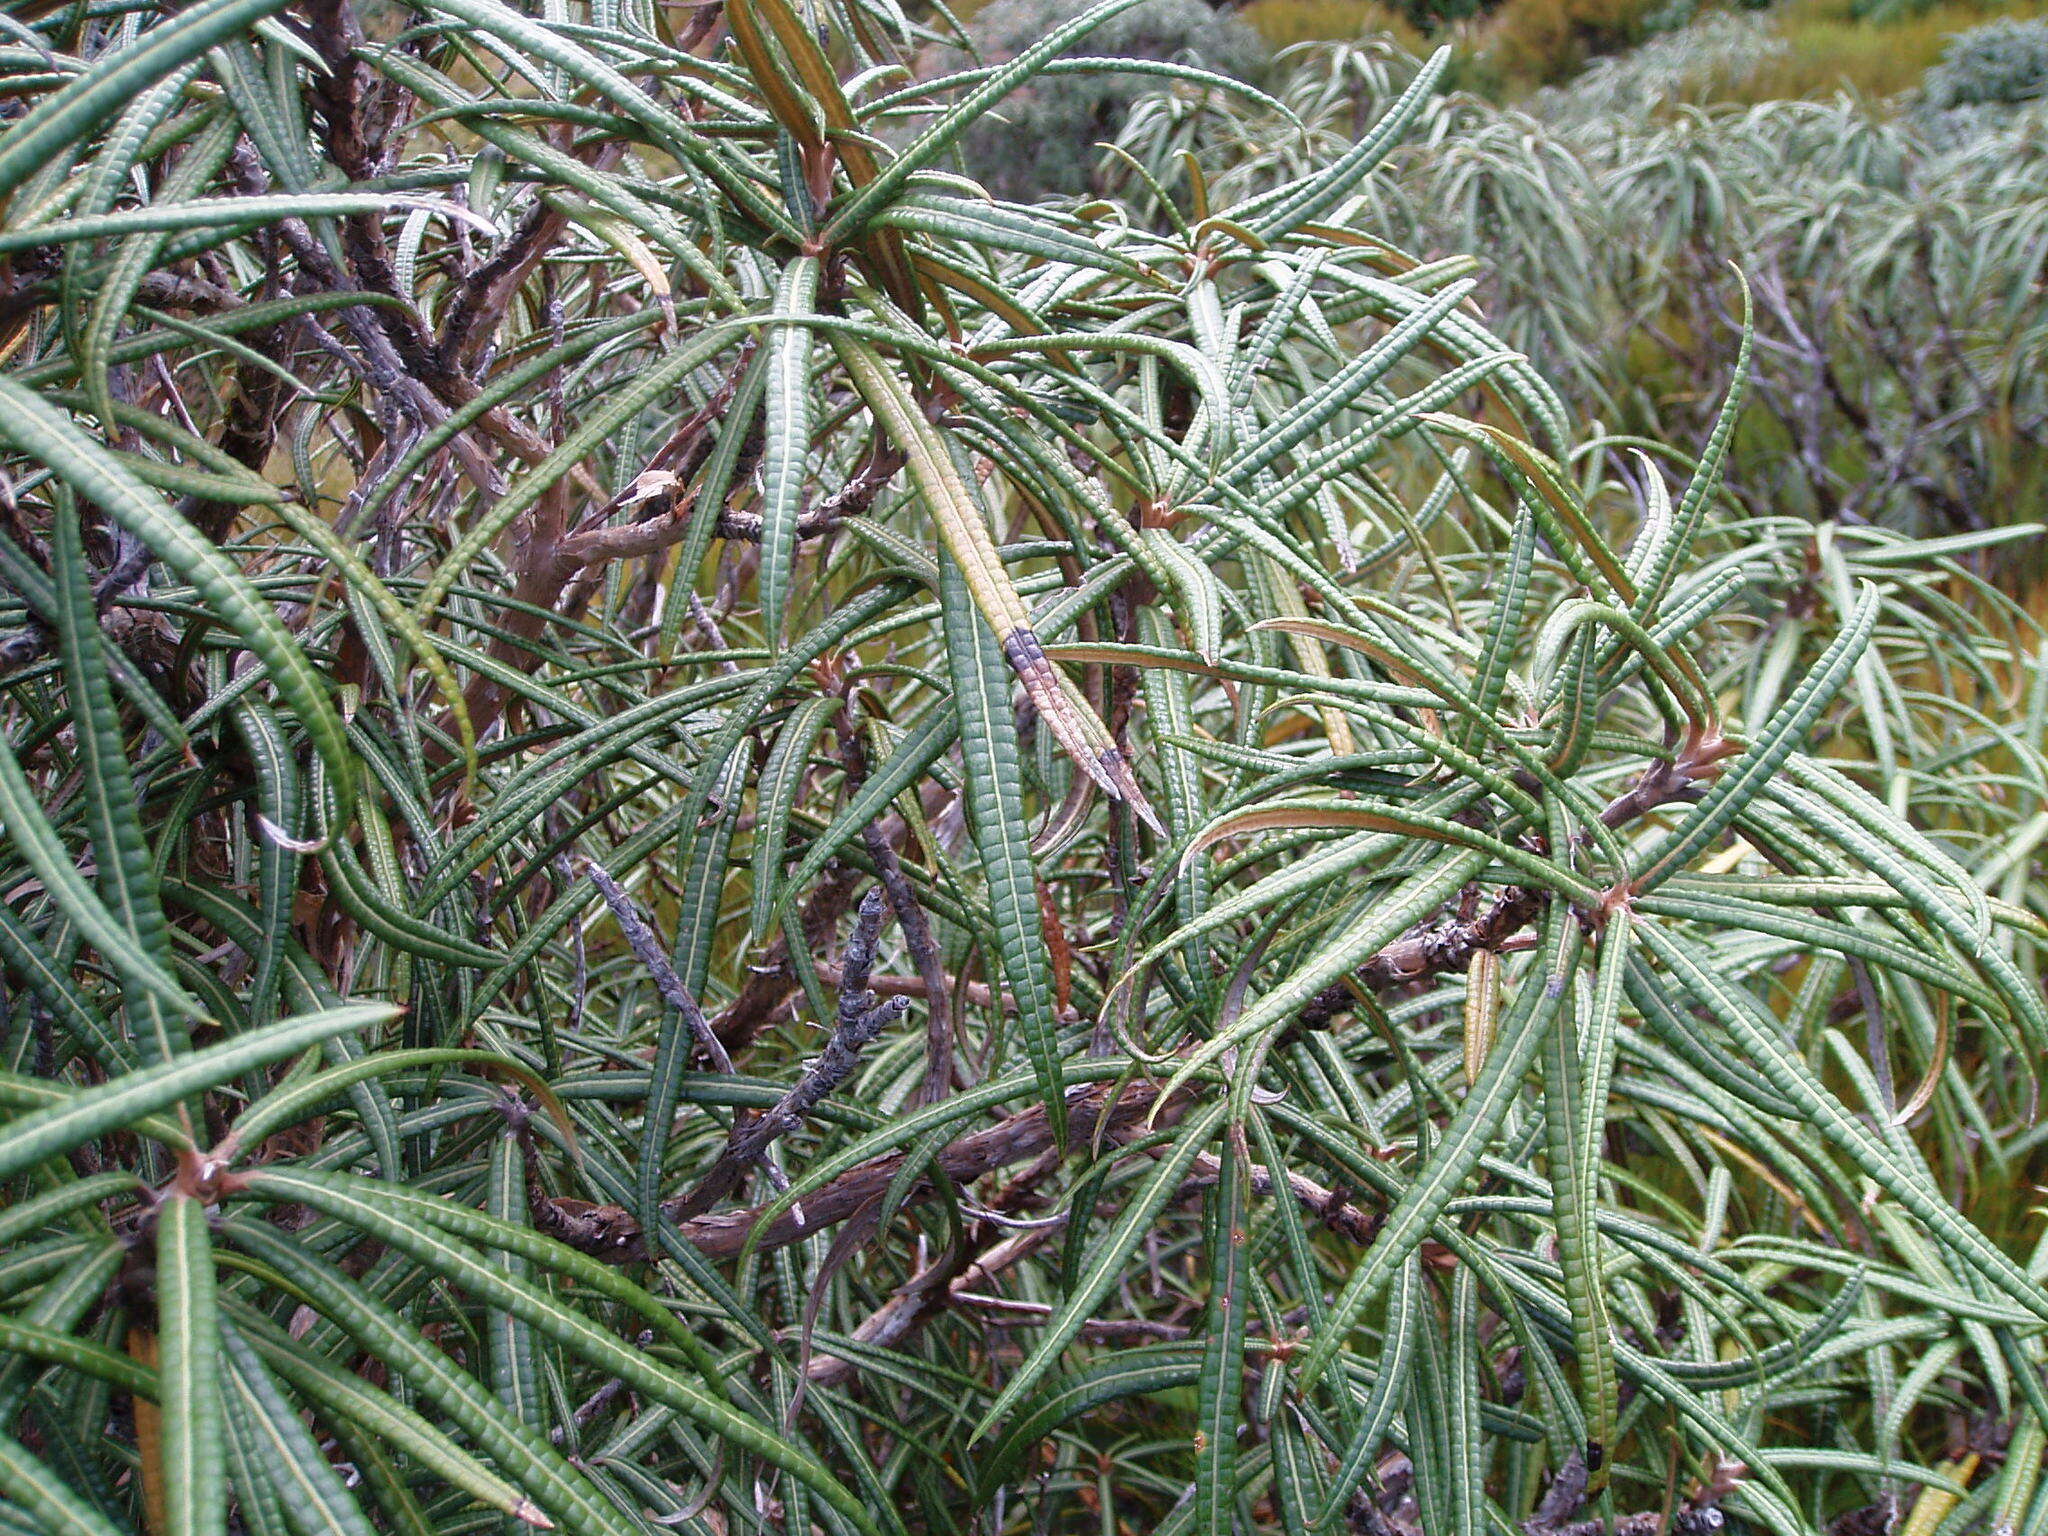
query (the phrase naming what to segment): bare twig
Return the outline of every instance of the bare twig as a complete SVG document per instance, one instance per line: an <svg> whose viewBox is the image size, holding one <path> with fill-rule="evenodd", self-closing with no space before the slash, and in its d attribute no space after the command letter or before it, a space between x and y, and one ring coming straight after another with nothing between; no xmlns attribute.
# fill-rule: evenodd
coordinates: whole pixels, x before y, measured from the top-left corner
<svg viewBox="0 0 2048 1536"><path fill-rule="evenodd" d="M700 1047L719 1073L733 1073L731 1058L694 997L678 975L636 905L604 868L592 860L585 860L586 872L605 900L633 952L652 977L661 996L681 1015Z"/></svg>
<svg viewBox="0 0 2048 1536"><path fill-rule="evenodd" d="M716 1034L728 1050L736 1054L746 1049L799 987L786 934L777 934L765 951L762 960L751 966L744 984L713 1025ZM828 865L824 877L805 899L799 924L805 945L813 953L828 948L831 936L853 901L861 876L857 867L836 860ZM893 815L884 826L900 837L904 823Z"/></svg>
<svg viewBox="0 0 2048 1536"><path fill-rule="evenodd" d="M623 525L582 527L559 542L552 553L567 573L619 559L651 556L687 539L694 525L696 486L683 484L703 455L672 474L676 484L671 491L646 498L636 519ZM800 542L816 538L839 526L846 518L866 511L901 464L900 456L877 457L834 492L800 513L794 533ZM727 541L757 543L764 537L760 515L722 507L716 513L716 534ZM709 450L709 432L703 435L705 455ZM614 502L606 511L614 511L624 503Z"/></svg>
<svg viewBox="0 0 2048 1536"><path fill-rule="evenodd" d="M862 1050L909 1008L907 1000L898 996L881 1002L864 985L875 960L883 914L881 893L871 890L861 903L854 937L848 946L837 1020L823 1051L808 1065L800 1080L775 1105L757 1117L734 1126L723 1153L694 1190L663 1208L667 1219L684 1222L709 1208L736 1186L748 1167L762 1158L774 1141L799 1127L825 1098L852 1076Z"/></svg>
<svg viewBox="0 0 2048 1536"><path fill-rule="evenodd" d="M851 1217L885 1192L903 1168L904 1154L891 1154L854 1168L805 1198L801 1216L786 1208L756 1234L764 1209L684 1215L686 1199L663 1207L678 1224L678 1235L711 1257L733 1256L753 1241L757 1252L784 1246ZM1357 985L1385 992L1467 962L1475 949L1506 944L1540 912L1541 894L1509 886L1477 917L1419 926L1370 958L1356 974ZM953 1186L964 1186L997 1168L1043 1155L1055 1146L1043 1106L1034 1105L988 1128L959 1138L931 1156L932 1165ZM1071 1146L1112 1145L1153 1112L1159 1085L1141 1080L1115 1093L1104 1084L1078 1088L1067 1095ZM1638 783L1607 808L1617 825L1664 803L1693 797L1727 746L1703 742L1645 771ZM637 1226L623 1210L570 1201L575 1209L535 1220L565 1241L618 1262L638 1261L647 1252ZM1291 1171L1285 1179L1289 1192L1336 1231L1360 1243L1372 1241L1376 1218ZM849 948L840 979L866 993L873 956ZM1321 1023L1348 1007L1353 998L1348 981L1340 996L1320 995L1303 1010L1306 1017L1322 1006ZM906 1205L929 1198L938 1186L928 1171L902 1196ZM1184 1105L1161 1106L1159 1119L1171 1118ZM1196 1164L1198 1179L1208 1165Z"/></svg>
<svg viewBox="0 0 2048 1536"><path fill-rule="evenodd" d="M1618 1517L1610 1522L1603 1519L1571 1521L1583 1503L1590 1483L1584 1456L1575 1449L1555 1474L1535 1512L1521 1526L1527 1536L1607 1536L1666 1536L1665 1511L1651 1510ZM1668 1536L1712 1536L1723 1529L1727 1519L1717 1504L1740 1483L1740 1464L1723 1463L1712 1482L1698 1488L1670 1514Z"/></svg>
<svg viewBox="0 0 2048 1536"><path fill-rule="evenodd" d="M835 1028L821 1054L808 1065L801 1079L772 1107L746 1125L735 1129L719 1159L697 1188L664 1213L682 1222L709 1208L733 1188L748 1166L760 1159L774 1141L799 1127L828 1095L848 1079L857 1066L861 1050L908 1009L905 999L891 998Z"/></svg>
<svg viewBox="0 0 2048 1536"><path fill-rule="evenodd" d="M950 1022L950 997L935 938L890 837L878 820L862 828L862 839L896 917L915 968L925 985L927 1000L927 1064L917 1099L922 1104L934 1103L945 1097L951 1086L954 1066ZM842 762L850 796L867 777L868 763L854 706L849 699L838 714Z"/></svg>
<svg viewBox="0 0 2048 1536"><path fill-rule="evenodd" d="M951 1083L953 1062L946 980L929 922L916 898L896 853L875 823L863 829L863 843L873 861L927 995L927 1067L918 1097L921 1103L933 1103L945 1097ZM907 1004L907 999L899 996L890 1001Z"/></svg>

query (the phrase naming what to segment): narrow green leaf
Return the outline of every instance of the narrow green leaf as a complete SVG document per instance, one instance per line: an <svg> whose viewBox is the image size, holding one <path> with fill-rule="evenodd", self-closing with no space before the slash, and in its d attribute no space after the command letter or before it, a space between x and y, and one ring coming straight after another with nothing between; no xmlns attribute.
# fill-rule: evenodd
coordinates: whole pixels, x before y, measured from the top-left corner
<svg viewBox="0 0 2048 1536"><path fill-rule="evenodd" d="M407 1456L478 1501L531 1525L545 1524L537 1507L518 1487L485 1467L420 1413L313 1354L259 1314L236 1311L236 1324L274 1372L308 1399L390 1445L402 1446Z"/></svg>
<svg viewBox="0 0 2048 1536"><path fill-rule="evenodd" d="M210 612L248 646L297 716L334 779L344 810L353 802L355 761L324 683L273 610L258 595L247 579L181 516L115 462L74 424L15 381L0 377L0 440L39 460L148 547L198 593Z"/></svg>
<svg viewBox="0 0 2048 1536"><path fill-rule="evenodd" d="M59 633L67 687L72 704L100 897L135 946L153 965L167 974L172 964L168 933L158 898L154 863L143 830L132 772L123 745L120 721L99 638L98 620L75 508L60 510L54 519L52 552L59 597ZM147 1062L165 1062L190 1047L185 1011L165 1006L161 995L146 994L133 1000Z"/></svg>
<svg viewBox="0 0 2048 1536"><path fill-rule="evenodd" d="M1177 1131L1173 1143L1131 1197L1113 1225L1090 1249L1081 1275L1021 1365L974 1428L977 1439L1014 1408L1045 1375L1118 1280L1128 1255L1184 1178L1196 1155L1214 1138L1228 1106L1215 1104L1194 1111Z"/></svg>
<svg viewBox="0 0 2048 1536"><path fill-rule="evenodd" d="M85 137L149 87L261 19L283 9L284 0L205 0L149 29L140 39L95 65L37 105L0 137L0 196L12 192L57 156L69 153Z"/></svg>
<svg viewBox="0 0 2048 1536"><path fill-rule="evenodd" d="M821 266L816 256L798 256L784 269L779 282L773 314L778 323L769 333L760 505L762 521L760 584L763 629L772 646L779 641L785 627L791 578L806 487L812 434L810 373L813 348L811 331L800 322L813 311Z"/></svg>
<svg viewBox="0 0 2048 1536"><path fill-rule="evenodd" d="M1618 1389L1596 1212L1600 1198L1598 1182L1622 992L1633 929L1626 908L1613 915L1602 930L1593 994L1582 1018L1578 996L1560 1010L1547 1046L1544 1084L1550 1172L1560 1265L1572 1318L1582 1403L1589 1439L1583 1450L1591 1494L1606 1487L1610 1458L1615 1450Z"/></svg>
<svg viewBox="0 0 2048 1536"><path fill-rule="evenodd" d="M66 1485L53 1470L11 1437L0 1433L0 1494L34 1518L38 1530L49 1536L121 1536L113 1524Z"/></svg>
<svg viewBox="0 0 2048 1536"><path fill-rule="evenodd" d="M389 1191L371 1184L367 1195L336 1176L265 1172L252 1178L279 1189L401 1251L490 1306L503 1309L599 1369L611 1372L651 1399L678 1412L709 1431L787 1471L825 1499L857 1529L878 1535L886 1526L800 1443L782 1436L687 1381L653 1357L626 1347L589 1317L564 1305L526 1280L502 1272L446 1231L394 1215Z"/></svg>
<svg viewBox="0 0 2048 1536"><path fill-rule="evenodd" d="M1176 1343L1122 1350L1048 1383L977 1462L978 1498L982 1502L1008 1477L1021 1457L1056 1429L1107 1403L1170 1391L1196 1383L1201 1371L1200 1355L1191 1345Z"/></svg>
<svg viewBox="0 0 2048 1536"><path fill-rule="evenodd" d="M1440 855L1374 902L1340 931L1329 935L1305 962L1255 1001L1234 1024L1208 1039L1177 1066L1162 1095L1162 1101L1233 1047L1284 1026L1296 1012L1326 987L1344 977L1390 941L1429 914L1482 869L1487 861L1483 853L1453 850ZM1213 921L1221 904L1206 916Z"/></svg>
<svg viewBox="0 0 2048 1536"><path fill-rule="evenodd" d="M1877 588L1866 582L1848 623L1746 751L1723 771L1686 819L1656 847L1633 882L1635 890L1646 892L1680 871L1717 839L1790 755L1801 746L1806 733L1849 676L1872 636L1879 607Z"/></svg>
<svg viewBox="0 0 2048 1536"><path fill-rule="evenodd" d="M1446 46L1437 48L1405 89L1367 133L1327 167L1241 203L1230 210L1230 216L1269 240L1319 217L1367 176L1408 128L1436 88L1451 59L1453 50Z"/></svg>
<svg viewBox="0 0 2048 1536"><path fill-rule="evenodd" d="M265 1222L235 1222L225 1232L235 1246L267 1263L445 1416L497 1464L518 1477L547 1515L572 1536L642 1536L637 1526L613 1508L547 1438L523 1426L471 1376L459 1369L442 1349L422 1339L415 1328L336 1271L318 1261Z"/></svg>
<svg viewBox="0 0 2048 1536"><path fill-rule="evenodd" d="M1210 1196L1208 1262L1211 1290L1208 1305L1196 1429L1195 1528L1203 1536L1230 1536L1233 1530L1239 1429L1242 1411L1245 1321L1249 1286L1249 1175L1239 1130L1226 1127L1218 1179Z"/></svg>
<svg viewBox="0 0 2048 1536"><path fill-rule="evenodd" d="M944 640L963 755L969 823L986 883L986 894L1001 949L1002 974L1017 1005L1019 1034L1036 1076L1057 1144L1065 1145L1066 1109L1059 1063L1059 1027L1022 794L1022 756L1018 742L1010 674L994 637L975 611L961 568L949 555L941 555L941 572Z"/></svg>
<svg viewBox="0 0 2048 1536"><path fill-rule="evenodd" d="M1412 1257L1397 1267L1386 1305L1386 1318L1369 1394L1357 1411L1356 1427L1340 1461L1315 1524L1326 1531L1343 1518L1352 1498L1376 1467L1386 1434L1405 1396L1427 1297L1419 1258Z"/></svg>
<svg viewBox="0 0 2048 1536"><path fill-rule="evenodd" d="M214 1261L203 1204L193 1196L175 1193L159 1207L156 1225L157 1322L161 1413L161 1482L168 1536L225 1536L228 1525L221 1370L222 1339L217 1310Z"/></svg>
<svg viewBox="0 0 2048 1536"><path fill-rule="evenodd" d="M1331 1310L1328 1330L1312 1344L1299 1372L1305 1386L1317 1380L1335 1359L1365 1306L1384 1288L1401 1262L1420 1247L1488 1148L1568 996L1578 957L1578 926L1554 902L1546 913L1536 966L1524 977L1499 1026L1498 1035L1478 1081L1471 1087L1428 1161L1397 1204Z"/></svg>
<svg viewBox="0 0 2048 1536"><path fill-rule="evenodd" d="M1090 32L1133 6L1138 0L1107 0L1055 29L1003 65L982 84L943 113L916 138L876 178L865 185L832 216L821 236L825 244L839 244L865 227L869 221L894 202L915 173L942 155L976 122L1052 60Z"/></svg>
<svg viewBox="0 0 2048 1536"><path fill-rule="evenodd" d="M1939 1198L1922 1179L1901 1167L1893 1150L1831 1094L1809 1066L1778 1034L1744 1008L1730 1007L1721 1016L1736 1034L1747 1055L1797 1111L1804 1122L1832 1142L2002 1294L2032 1314L2048 1321L2048 1295L1944 1198ZM1687 946L1668 937L1658 924L1643 924L1638 930L1646 947L1696 995L1710 995L1727 988Z"/></svg>
<svg viewBox="0 0 2048 1536"><path fill-rule="evenodd" d="M261 1469L290 1513L291 1524L309 1536L374 1536L373 1529L255 1350L230 1323L223 1320L219 1330L227 1390L236 1395L243 1419L261 1439Z"/></svg>
<svg viewBox="0 0 2048 1536"><path fill-rule="evenodd" d="M785 891L782 875L791 817L811 770L813 749L826 726L843 708L842 700L828 696L807 700L796 708L778 733L759 776L755 833L751 857L753 891L749 925L750 944L765 943L773 932L773 915Z"/></svg>

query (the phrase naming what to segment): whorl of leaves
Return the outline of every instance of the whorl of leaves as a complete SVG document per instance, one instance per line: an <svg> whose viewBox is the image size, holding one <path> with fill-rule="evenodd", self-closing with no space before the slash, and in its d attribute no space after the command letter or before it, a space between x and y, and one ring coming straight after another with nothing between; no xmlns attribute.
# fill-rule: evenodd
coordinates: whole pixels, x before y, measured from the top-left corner
<svg viewBox="0 0 2048 1536"><path fill-rule="evenodd" d="M1870 1528L1896 1506L2038 1532L2045 1266L2023 1206L2037 1170L2048 713L2043 636L1973 574L1983 545L1732 509L1717 491L1742 389L1697 446L1587 442L1540 373L1487 327L1458 260L1419 262L1384 240L1373 167L1420 123L1432 75L1264 178L1192 185L1180 201L1031 209L985 197L949 158L989 111L1127 2L1114 0L991 68L919 82L900 63L934 39L880 4L213 1L121 4L17 6L0 143L0 629L0 966L0 1529L70 1536L562 1532L1558 1531Z"/></svg>

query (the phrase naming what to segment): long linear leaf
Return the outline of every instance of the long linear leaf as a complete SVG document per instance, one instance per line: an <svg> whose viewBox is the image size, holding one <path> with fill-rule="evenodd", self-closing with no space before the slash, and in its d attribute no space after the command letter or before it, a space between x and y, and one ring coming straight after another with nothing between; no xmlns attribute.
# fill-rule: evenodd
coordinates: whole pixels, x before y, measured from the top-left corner
<svg viewBox="0 0 2048 1536"><path fill-rule="evenodd" d="M0 377L0 439L47 464L85 499L99 506L201 594L211 612L241 637L291 706L332 775L345 810L354 798L354 759L324 684L273 610L234 567L182 517L113 460L72 423L15 381Z"/></svg>
<svg viewBox="0 0 2048 1536"><path fill-rule="evenodd" d="M225 1417L220 1366L222 1342L219 1326L213 1253L202 1202L189 1194L175 1193L158 1209L156 1226L157 1328L162 1417L160 1477L168 1536L226 1536L228 1502L224 1449Z"/></svg>
<svg viewBox="0 0 2048 1536"><path fill-rule="evenodd" d="M1024 1362L974 1428L977 1438L1005 1416L1043 1377L1116 1282L1122 1262L1178 1186L1197 1155L1223 1122L1225 1106L1218 1104L1198 1110L1176 1132L1173 1147L1160 1158L1113 1225L1091 1249L1086 1267Z"/></svg>
<svg viewBox="0 0 2048 1536"><path fill-rule="evenodd" d="M1521 1079L1540 1051L1561 1008L1566 1005L1577 960L1577 928L1553 905L1545 921L1538 966L1524 979L1499 1026L1498 1036L1478 1082L1470 1089L1429 1160L1391 1212L1363 1262L1354 1271L1331 1310L1329 1329L1310 1346L1299 1373L1305 1384L1314 1382L1330 1365L1365 1306L1383 1289L1400 1263L1421 1244L1486 1151L1521 1084Z"/></svg>
<svg viewBox="0 0 2048 1536"><path fill-rule="evenodd" d="M1058 1021L1020 784L1022 761L1011 697L1010 673L992 634L976 613L959 565L949 555L941 560L944 639L966 775L966 804L1001 952L1002 973L1017 1004L1020 1035L1034 1069L1056 1142L1064 1145L1066 1134L1064 1087L1059 1069Z"/></svg>

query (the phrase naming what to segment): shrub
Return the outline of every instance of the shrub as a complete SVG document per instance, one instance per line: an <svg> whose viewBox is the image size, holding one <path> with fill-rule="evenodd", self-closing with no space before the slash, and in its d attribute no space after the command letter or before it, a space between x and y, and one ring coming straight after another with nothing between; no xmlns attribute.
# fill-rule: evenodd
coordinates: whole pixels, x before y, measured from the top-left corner
<svg viewBox="0 0 2048 1536"><path fill-rule="evenodd" d="M1755 75L1785 51L1786 44L1762 17L1715 12L1682 28L1654 37L1625 54L1598 60L1564 85L1551 87L1529 102L1530 111L1541 118L1584 124L1623 116L1646 121L1665 114L1678 104L1718 98Z"/></svg>
<svg viewBox="0 0 2048 1536"><path fill-rule="evenodd" d="M1010 95L1001 108L970 130L962 143L969 170L998 196L1014 198L1087 192L1099 144L1115 139L1133 100L1157 87L1157 81L1136 73L1099 70L1081 74L1041 75ZM1238 79L1254 80L1263 72L1268 52L1258 32L1230 13L1200 0L1141 0L1088 35L1086 52L1097 57L1188 63ZM982 56L999 61L1013 56L1086 11L1090 0L993 0L977 14L971 30Z"/></svg>
<svg viewBox="0 0 2048 1536"><path fill-rule="evenodd" d="M437 0L368 37L343 0L28 11L0 151L0 572L7 584L0 682L0 1526L63 1536L562 1531L575 1536L1019 1536L1031 1532L1773 1530L1882 1526L1900 1486L1929 1530L1983 1460L1940 1460L1955 1414L2011 1413L2010 1452L1966 1506L2004 1519L2032 1496L2043 1253L2025 1235L2044 923L2023 865L2043 820L2038 635L1949 601L1969 548L1731 509L1716 489L1737 397L1694 463L1616 459L1476 312L1458 262L1420 267L1377 238L1361 198L1429 91L1251 195L1067 210L993 201L942 167L946 148L1071 33L974 89L864 67L917 42L878 8L728 0L722 45L704 8Z"/></svg>
<svg viewBox="0 0 2048 1536"><path fill-rule="evenodd" d="M1922 97L1928 106L1938 109L1983 105L2013 105L2036 99L2048 92L2048 21L2004 18L1958 33L1946 41L1940 61L1927 70L1922 83Z"/></svg>
<svg viewBox="0 0 2048 1536"><path fill-rule="evenodd" d="M1666 0L1511 0L1494 11L1476 28L1471 45L1502 93L1510 94L1568 80L1592 61L1629 50L1662 29L1669 15Z"/></svg>

